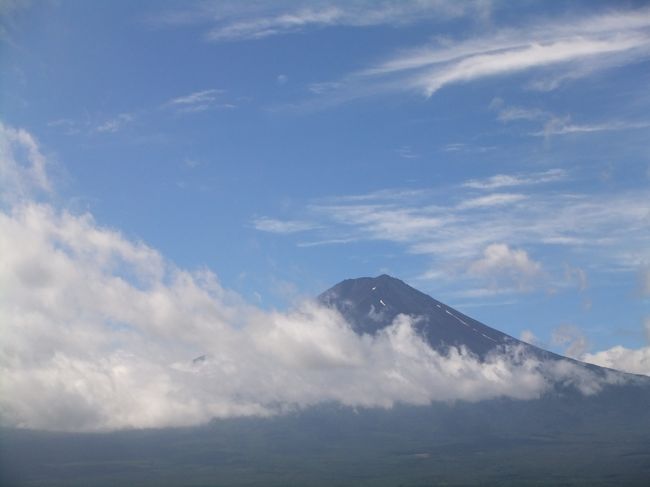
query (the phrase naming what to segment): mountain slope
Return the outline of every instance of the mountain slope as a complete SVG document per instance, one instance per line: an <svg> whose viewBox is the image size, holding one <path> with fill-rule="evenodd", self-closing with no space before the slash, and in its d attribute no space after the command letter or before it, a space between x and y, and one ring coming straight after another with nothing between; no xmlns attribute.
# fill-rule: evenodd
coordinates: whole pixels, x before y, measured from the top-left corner
<svg viewBox="0 0 650 487"><path fill-rule="evenodd" d="M277 416L216 419L208 425L190 428L121 430L107 433L63 433L0 428L0 485L105 487L110 485L203 486L210 485L249 486L395 486L454 485L645 486L650 475L650 377L606 385L597 393L587 394L561 387L536 399L520 400L502 397L477 402L437 401L421 406L398 404L391 408L353 408L330 402L287 411ZM320 301L341 311L358 333L374 333L390 324L399 313L423 317L415 326L434 348L464 345L482 356L500 345L520 344L530 353L559 360L567 359L526 344L478 322L389 276L346 280L319 296ZM607 369L581 364L603 374Z"/></svg>
<svg viewBox="0 0 650 487"><path fill-rule="evenodd" d="M529 344L488 326L427 295L396 278L384 274L374 278L368 277L343 280L317 297L318 301L324 305L338 310L358 334L373 334L390 325L400 313L415 317L414 328L433 349L444 353L451 347L463 347L483 360L492 352L502 352L509 348L516 347L521 355L535 358L541 361L567 361L600 376L618 377L623 382L650 385L650 377L613 370L565 357Z"/></svg>
<svg viewBox="0 0 650 487"><path fill-rule="evenodd" d="M458 347L463 346L476 355L483 358L497 347L518 345L525 348L529 353L547 358L559 356L530 345L477 321L421 292L398 279L384 274L375 278L366 277L345 280L321 294L317 299L324 305L335 308L343 315L358 334L373 334L392 323L396 316L403 313L417 318L414 327L435 350L444 351L449 347Z"/></svg>

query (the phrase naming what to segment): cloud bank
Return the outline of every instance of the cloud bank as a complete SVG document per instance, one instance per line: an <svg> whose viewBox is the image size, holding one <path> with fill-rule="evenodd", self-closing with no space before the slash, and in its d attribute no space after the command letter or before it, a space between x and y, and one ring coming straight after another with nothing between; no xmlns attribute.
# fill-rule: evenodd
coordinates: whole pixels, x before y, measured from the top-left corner
<svg viewBox="0 0 650 487"><path fill-rule="evenodd" d="M357 336L337 312L306 302L289 312L264 312L223 288L210 270L189 271L178 268L146 244L125 238L120 232L98 225L90 214L76 215L23 196L5 205L0 212L0 367L0 420L3 425L45 429L87 431L200 424L213 418L254 415L271 415L328 401L356 407L390 407L397 403L427 404L433 401L478 400L502 396L523 399L537 398L559 380L592 395L613 378L599 378L570 363L544 364L517 353L495 355L483 363L462 349L443 355L435 352L414 331L411 318L402 316L376 336ZM16 169L18 149L31 149L21 165L28 175L45 160L30 134L3 127L3 170ZM42 176L35 170L32 180L37 183ZM5 186L18 179L2 180Z"/></svg>
<svg viewBox="0 0 650 487"><path fill-rule="evenodd" d="M460 349L445 357L432 350L413 330L409 317L403 317L375 337L357 336L337 313L308 302L287 313L259 311L222 288L210 271L189 272L174 267L157 252L141 243L128 241L117 232L98 226L89 214L77 216L29 202L0 215L0 259L2 295L0 305L2 311L0 363L2 386L0 409L3 423L34 428L86 430L195 424L217 417L272 414L325 401L336 401L349 406L389 407L396 403L425 404L437 400L479 400L502 395L523 399L538 397L550 384L536 361L525 360L515 365L507 356L497 356L485 364Z"/></svg>

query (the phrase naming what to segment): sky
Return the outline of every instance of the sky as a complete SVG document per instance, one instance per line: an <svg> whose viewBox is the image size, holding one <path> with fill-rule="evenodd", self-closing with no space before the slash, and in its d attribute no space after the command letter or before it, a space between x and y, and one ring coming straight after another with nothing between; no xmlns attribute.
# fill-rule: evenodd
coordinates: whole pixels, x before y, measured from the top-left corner
<svg viewBox="0 0 650 487"><path fill-rule="evenodd" d="M153 424L185 424L236 410L252 414L267 411L265 404L285 400L299 405L322 399L323 390L310 391L310 379L286 373L321 340L323 363L337 363L345 349L363 364L356 378L360 380L383 350L391 349L392 366L406 349L395 343L401 325L372 346L345 335L337 318L302 302L346 278L390 274L508 335L581 359L650 375L650 7L646 2L275 1L275 2L41 1L0 0L0 302L5 331L14 338L4 345L0 361L17 401L0 408L14 423L47 426L87 417L74 429L149 424L146 419L127 417L133 403L111 403L109 410L96 411L120 370L131 377L128 387L142 387L144 369L161 380L151 385L155 397L167 397L184 358L212 348L212 355L237 360L207 336L223 325L220 337L233 348L250 347L281 368L287 384L305 381L305 392L241 404L231 401L239 392L210 406L167 404ZM47 418L42 410L29 411L28 383L51 387L61 415ZM258 348L268 334L310 344L289 356ZM52 377L76 377L83 384L62 399ZM381 393L369 403L385 404L413 394L402 391ZM238 381L246 383L269 364L257 361ZM71 397L86 397L87 412L68 410ZM87 353L106 354L106 362L89 366ZM539 376L512 395L539 390ZM303 322L320 324L323 336L305 332ZM29 363L30 382L16 372ZM96 380L79 371L97 367ZM260 330L258 321L271 323L271 331ZM411 376L420 388L421 371ZM334 398L358 404L352 396Z"/></svg>

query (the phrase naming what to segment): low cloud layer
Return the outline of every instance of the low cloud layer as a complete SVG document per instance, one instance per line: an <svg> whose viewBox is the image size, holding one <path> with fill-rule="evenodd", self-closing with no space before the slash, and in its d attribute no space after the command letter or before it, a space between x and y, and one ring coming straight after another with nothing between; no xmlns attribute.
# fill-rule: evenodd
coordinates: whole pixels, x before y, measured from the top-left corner
<svg viewBox="0 0 650 487"><path fill-rule="evenodd" d="M336 312L308 302L287 313L260 311L221 287L211 271L188 272L170 265L158 252L142 244L128 240L115 231L98 226L89 215L74 216L45 205L27 203L0 214L0 247L2 334L0 353L1 398L0 409L3 423L34 428L88 430L197 424L215 417L273 414L326 401L361 407L391 407L394 403L425 404L440 400L478 400L501 396L525 399L539 397L558 376L590 394L601 388L598 380L575 368L555 370L533 360L506 355L496 356L484 363L460 349L443 356L433 350L413 331L410 318L402 317L375 337L356 335Z"/></svg>
<svg viewBox="0 0 650 487"><path fill-rule="evenodd" d="M583 361L604 367L608 367L633 373L646 375L650 376L650 317L646 317L644 321L644 332L646 338L647 346L636 349L631 349L621 346L616 346L609 349L593 353L585 353L579 358Z"/></svg>
<svg viewBox="0 0 650 487"><path fill-rule="evenodd" d="M43 429L87 431L200 424L215 417L270 415L323 402L334 402L357 407L390 407L396 403L427 404L433 401L478 400L502 396L523 399L537 398L558 381L575 387L587 395L598 392L604 383L619 380L614 376L599 377L569 362L540 363L513 350L482 361L461 349L442 355L431 349L414 331L411 318L402 316L374 337L356 335L337 312L307 302L285 313L261 311L222 287L213 272L180 270L147 244L125 238L119 231L100 226L90 214L73 214L30 198L28 188L49 188L45 160L34 138L26 132L0 126L2 186L13 195L0 209L0 423L4 425Z"/></svg>

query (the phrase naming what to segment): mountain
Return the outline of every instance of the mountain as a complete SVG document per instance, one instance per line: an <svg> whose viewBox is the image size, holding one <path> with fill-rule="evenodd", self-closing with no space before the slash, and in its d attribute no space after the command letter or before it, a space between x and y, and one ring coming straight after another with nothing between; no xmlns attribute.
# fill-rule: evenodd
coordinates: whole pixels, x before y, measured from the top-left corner
<svg viewBox="0 0 650 487"><path fill-rule="evenodd" d="M650 377L627 373L590 364L556 354L524 342L480 322L410 286L399 279L385 274L376 277L364 277L344 280L316 297L320 303L339 311L357 334L375 334L380 330L391 325L398 315L403 314L414 318L413 327L432 348L442 353L446 353L450 347L462 347L484 361L489 353L506 353L516 347L518 357L531 357L544 362L567 361L581 369L586 370L601 377L618 378L620 383L627 383L633 387L639 384L650 385Z"/></svg>
<svg viewBox="0 0 650 487"><path fill-rule="evenodd" d="M125 430L106 433L63 433L0 428L0 486L88 486L129 485L203 486L212 485L247 486L399 486L450 485L646 486L650 477L650 378L618 373L628 380L610 382L596 393L584 394L569 387L556 387L536 399L520 400L504 397L480 401L437 401L421 406L398 404L391 408L350 408L334 402L291 410L277 416L221 419L199 427ZM347 279L317 297L321 303L339 310L358 334L375 334L401 313L416 317L415 329L436 351L463 346L481 358L510 345L520 345L526 353L552 360L569 360L518 340L485 325L385 274L375 278ZM598 374L614 373L606 369L571 361ZM203 355L194 359L199 362L210 359Z"/></svg>
<svg viewBox="0 0 650 487"><path fill-rule="evenodd" d="M374 278L366 277L344 280L318 296L318 301L326 306L336 308L358 334L373 334L390 325L400 313L417 318L413 326L432 348L444 352L450 347L464 347L469 351L482 358L494 350L508 346L522 347L528 353L543 358L563 358L557 355L524 342L488 326L425 294L396 278L385 274Z"/></svg>

